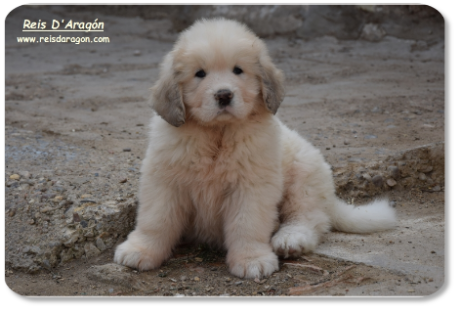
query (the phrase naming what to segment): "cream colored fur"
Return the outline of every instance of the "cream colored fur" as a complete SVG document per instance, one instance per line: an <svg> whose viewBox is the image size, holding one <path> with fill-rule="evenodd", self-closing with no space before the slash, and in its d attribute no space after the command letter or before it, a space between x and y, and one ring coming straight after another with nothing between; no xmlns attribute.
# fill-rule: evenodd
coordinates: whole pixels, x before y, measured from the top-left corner
<svg viewBox="0 0 460 311"><path fill-rule="evenodd" d="M227 260L231 273L240 277L250 278L267 276L278 269L278 256L296 256L314 250L322 234L332 227L349 232L369 232L389 229L396 224L395 213L385 200L356 208L336 199L330 167L317 149L295 132L289 129L274 115L284 96L283 75L273 64L263 42L244 26L234 21L219 19L199 21L182 33L173 49L166 57L162 65L160 78L153 88L153 103L157 114L151 120L149 145L142 165L139 198L140 203L136 228L116 250L115 262L143 270L156 268L171 255L172 250L182 236L223 247L228 251ZM221 108L214 94L223 88L232 92L231 105ZM196 73L202 69L206 77L197 77ZM243 70L241 74L234 74L235 66Z"/></svg>

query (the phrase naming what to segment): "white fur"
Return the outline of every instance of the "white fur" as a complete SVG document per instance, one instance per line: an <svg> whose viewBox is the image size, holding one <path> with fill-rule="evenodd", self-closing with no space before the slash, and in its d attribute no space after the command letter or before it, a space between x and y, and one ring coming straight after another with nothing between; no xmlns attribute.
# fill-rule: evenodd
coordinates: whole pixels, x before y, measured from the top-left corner
<svg viewBox="0 0 460 311"><path fill-rule="evenodd" d="M150 126L150 140L142 168L139 197L140 202L136 228L117 249L115 255L115 262L143 270L156 268L171 255L172 250L182 236L223 247L228 251L227 260L231 273L240 277L252 278L270 275L279 268L276 254L286 257L299 255L314 250L323 234L332 226L339 230L362 233L388 229L396 224L395 213L385 200L358 208L345 204L336 198L330 167L316 148L295 132L289 129L273 114L282 99L282 74L273 66L263 42L238 22L224 20L199 21L182 34L171 53L165 58L160 79L153 89L155 109L162 115L153 117ZM223 88L231 90L234 94L232 105L224 109L218 107L214 98L215 91ZM244 73L238 76L232 73L234 66L240 66ZM201 69L206 71L206 78L196 78L195 73Z"/></svg>

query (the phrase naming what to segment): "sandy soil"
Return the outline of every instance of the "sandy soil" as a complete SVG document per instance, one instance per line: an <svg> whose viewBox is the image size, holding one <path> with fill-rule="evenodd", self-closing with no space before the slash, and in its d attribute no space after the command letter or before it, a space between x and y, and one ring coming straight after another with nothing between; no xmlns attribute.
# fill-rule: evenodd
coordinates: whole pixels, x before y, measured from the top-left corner
<svg viewBox="0 0 460 311"><path fill-rule="evenodd" d="M6 21L6 187L7 252L15 252L14 241L27 233L43 235L43 227L27 224L34 216L27 209L29 188L12 186L10 176L22 171L30 171L32 184L52 185L61 180L69 184L69 193L78 196L136 198L138 173L146 145L146 125L152 113L148 100L148 89L157 77L159 64L176 36L168 20L148 20L97 15L106 22L108 44L18 44L22 20L39 14L42 19L64 17L61 10L25 9L8 17ZM424 296L436 292L444 283L444 172L427 172L431 191L414 191L408 187L383 188L382 192L394 202L402 221L396 231L362 236L334 232L327 236L316 253L297 260L282 262L280 271L265 280L242 280L229 274L225 265L223 253L200 246L183 246L159 269L143 273L110 265L113 253L112 247L95 258L75 260L31 274L7 267L6 282L15 293L32 296L117 295L218 295L353 295L373 295ZM428 45L420 42L387 37L376 43L364 41L339 41L331 36L307 41L291 38L271 38L266 41L275 62L285 72L287 79L287 96L279 111L280 118L321 150L335 169L361 167L408 149L444 141L444 41ZM95 19L92 13L74 12L73 19ZM365 190L357 201L369 200L372 195ZM350 194L340 193L343 198L350 199ZM118 236L116 243L122 242L125 236Z"/></svg>

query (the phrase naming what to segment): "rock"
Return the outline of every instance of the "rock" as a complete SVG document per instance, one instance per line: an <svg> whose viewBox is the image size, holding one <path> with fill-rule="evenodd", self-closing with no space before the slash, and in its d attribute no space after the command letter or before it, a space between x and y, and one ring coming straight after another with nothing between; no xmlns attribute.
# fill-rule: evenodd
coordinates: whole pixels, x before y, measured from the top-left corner
<svg viewBox="0 0 460 311"><path fill-rule="evenodd" d="M427 165L422 165L419 169L420 172L424 173L428 173L432 171L433 170L433 166Z"/></svg>
<svg viewBox="0 0 460 311"><path fill-rule="evenodd" d="M76 230L68 229L70 228L65 228L63 234L62 238L63 244L67 247L73 247L76 242L78 241L80 234L80 232Z"/></svg>
<svg viewBox="0 0 460 311"><path fill-rule="evenodd" d="M398 179L400 175L400 171L398 167L396 166L388 166L387 169L389 171L390 175L393 179Z"/></svg>
<svg viewBox="0 0 460 311"><path fill-rule="evenodd" d="M378 136L370 134L365 136L364 135L364 139L376 139Z"/></svg>
<svg viewBox="0 0 460 311"><path fill-rule="evenodd" d="M398 183L393 179L389 179L386 181L388 186L393 187Z"/></svg>
<svg viewBox="0 0 460 311"><path fill-rule="evenodd" d="M52 189L55 191L60 193L63 192L68 191L64 188L59 186L54 186Z"/></svg>
<svg viewBox="0 0 460 311"><path fill-rule="evenodd" d="M138 50L135 50L133 53L134 56L140 56L141 54L142 53Z"/></svg>
<svg viewBox="0 0 460 311"><path fill-rule="evenodd" d="M84 248L85 254L87 258L92 258L98 256L101 252L93 243L89 242L85 244Z"/></svg>
<svg viewBox="0 0 460 311"><path fill-rule="evenodd" d="M80 216L78 213L73 213L72 218L73 216L73 222L75 223L79 223L81 221Z"/></svg>
<svg viewBox="0 0 460 311"><path fill-rule="evenodd" d="M383 186L383 180L382 176L378 175L376 175L372 177L372 181L375 186L379 188Z"/></svg>
<svg viewBox="0 0 460 311"><path fill-rule="evenodd" d="M124 147L123 152L131 152L131 148L125 148Z"/></svg>
<svg viewBox="0 0 460 311"><path fill-rule="evenodd" d="M26 171L21 171L20 170L19 175L26 179L29 179L31 176L30 172Z"/></svg>
<svg viewBox="0 0 460 311"><path fill-rule="evenodd" d="M62 201L64 199L63 196L58 196L54 197L52 201L57 203L58 202Z"/></svg>
<svg viewBox="0 0 460 311"><path fill-rule="evenodd" d="M433 193L434 192L438 192L441 191L441 187L438 185L432 188Z"/></svg>
<svg viewBox="0 0 460 311"><path fill-rule="evenodd" d="M362 176L365 180L370 181L371 181L372 178L371 177L368 173L364 173Z"/></svg>
<svg viewBox="0 0 460 311"><path fill-rule="evenodd" d="M70 249L65 249L61 251L60 256L62 264L63 263L69 262L70 260L74 259L73 249L69 248Z"/></svg>
<svg viewBox="0 0 460 311"><path fill-rule="evenodd" d="M344 145L349 145L349 140L347 139L344 140Z"/></svg>
<svg viewBox="0 0 460 311"><path fill-rule="evenodd" d="M424 173L420 173L418 176L418 179L422 181L428 180L427 179L427 178L425 174Z"/></svg>
<svg viewBox="0 0 460 311"><path fill-rule="evenodd" d="M381 40L386 34L385 30L379 25L377 24L370 23L365 25L362 31L361 36L362 39L373 42L377 42Z"/></svg>
<svg viewBox="0 0 460 311"><path fill-rule="evenodd" d="M9 178L15 180L19 180L20 179L20 175L16 174L13 174L9 176Z"/></svg>
<svg viewBox="0 0 460 311"><path fill-rule="evenodd" d="M107 248L107 247L104 242L99 236L96 240L96 245L98 249L102 252L106 250Z"/></svg>
<svg viewBox="0 0 460 311"><path fill-rule="evenodd" d="M135 278L131 272L131 269L127 267L113 263L109 263L104 265L92 266L88 269L86 274L89 279L105 283L125 286L138 288L141 287L139 283L135 281Z"/></svg>

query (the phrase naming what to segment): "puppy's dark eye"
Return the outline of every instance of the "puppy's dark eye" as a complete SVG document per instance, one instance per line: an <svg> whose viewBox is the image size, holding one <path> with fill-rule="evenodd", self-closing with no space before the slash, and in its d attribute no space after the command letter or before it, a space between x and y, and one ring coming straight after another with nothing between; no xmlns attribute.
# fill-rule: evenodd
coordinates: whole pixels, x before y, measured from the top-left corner
<svg viewBox="0 0 460 311"><path fill-rule="evenodd" d="M233 73L237 75L241 75L239 74L243 73L243 71L240 67L236 66L235 66L233 70Z"/></svg>
<svg viewBox="0 0 460 311"><path fill-rule="evenodd" d="M195 76L200 78L204 78L206 76L206 72L204 70L200 70L196 72Z"/></svg>

